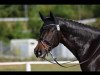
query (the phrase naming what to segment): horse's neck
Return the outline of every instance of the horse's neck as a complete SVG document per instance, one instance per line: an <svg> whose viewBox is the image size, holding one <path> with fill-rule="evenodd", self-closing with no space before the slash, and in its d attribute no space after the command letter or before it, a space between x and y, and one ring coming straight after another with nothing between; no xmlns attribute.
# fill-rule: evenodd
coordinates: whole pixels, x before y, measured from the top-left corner
<svg viewBox="0 0 100 75"><path fill-rule="evenodd" d="M88 32L84 30L81 30L77 28L74 29L72 26L69 26L69 27L65 25L64 24L61 28L62 33L63 37L63 42L62 42L65 46L69 48L72 53L79 59L80 59L87 55L89 47L90 47L91 41L92 39L93 41L93 37L96 35L92 35L94 34Z"/></svg>

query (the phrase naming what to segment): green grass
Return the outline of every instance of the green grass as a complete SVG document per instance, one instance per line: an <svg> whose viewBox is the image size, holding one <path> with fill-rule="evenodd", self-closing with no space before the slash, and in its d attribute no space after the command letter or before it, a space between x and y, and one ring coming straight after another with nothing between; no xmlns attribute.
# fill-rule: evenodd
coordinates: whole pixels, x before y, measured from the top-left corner
<svg viewBox="0 0 100 75"><path fill-rule="evenodd" d="M33 64L31 68L33 72L34 71L81 71L80 66L79 65L67 68L62 67L56 64L43 64L45 65L41 64L34 64L36 65ZM67 65L63 65L66 66L71 66L71 64L65 64Z"/></svg>
<svg viewBox="0 0 100 75"><path fill-rule="evenodd" d="M55 64L32 64L31 66L31 70L34 71L81 71L80 66L79 65L67 68L65 68ZM7 66L3 65L1 66L0 67L0 71L25 71L26 69L26 65L11 65L13 66L9 65L5 65ZM66 66L70 66L72 64L65 64L67 65L63 64Z"/></svg>
<svg viewBox="0 0 100 75"><path fill-rule="evenodd" d="M25 71L25 65L3 65L1 66L0 64L0 71Z"/></svg>

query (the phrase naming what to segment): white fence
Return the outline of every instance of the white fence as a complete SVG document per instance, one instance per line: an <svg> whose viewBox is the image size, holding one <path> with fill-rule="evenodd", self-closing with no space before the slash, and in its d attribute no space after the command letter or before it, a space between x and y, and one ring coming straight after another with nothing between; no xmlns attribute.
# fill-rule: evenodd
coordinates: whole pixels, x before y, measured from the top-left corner
<svg viewBox="0 0 100 75"><path fill-rule="evenodd" d="M17 21L28 21L30 19L28 18L0 18L0 21L6 21L4 22L10 21L14 21L12 22Z"/></svg>
<svg viewBox="0 0 100 75"><path fill-rule="evenodd" d="M78 22L86 24L96 22L96 18L91 18L91 19L79 20Z"/></svg>
<svg viewBox="0 0 100 75"><path fill-rule="evenodd" d="M19 18L0 18L0 21L6 21L4 22L9 21L14 21L12 22L17 21L28 21L30 19L26 17L21 17ZM91 18L91 19L79 20L78 21L78 22L86 24L89 23L95 22L96 20L96 18ZM35 18L30 18L33 19ZM41 20L40 18L39 20Z"/></svg>
<svg viewBox="0 0 100 75"><path fill-rule="evenodd" d="M31 71L31 64L53 64L47 61L41 61L43 62L39 61L31 61L29 62L0 62L0 65L21 65L25 64L26 66L26 71ZM65 63L70 64L78 64L80 62L76 61L72 61L74 62L68 61L57 61L61 64ZM56 63L53 61L52 61L52 62ZM58 64L58 66L59 66L59 65Z"/></svg>

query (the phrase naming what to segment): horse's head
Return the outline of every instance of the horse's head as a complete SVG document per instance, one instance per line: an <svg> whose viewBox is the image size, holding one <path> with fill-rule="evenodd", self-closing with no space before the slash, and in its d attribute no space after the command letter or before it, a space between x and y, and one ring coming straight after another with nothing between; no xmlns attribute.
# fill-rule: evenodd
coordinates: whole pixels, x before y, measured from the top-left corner
<svg viewBox="0 0 100 75"><path fill-rule="evenodd" d="M59 43L60 38L59 38L58 34L59 26L57 31L57 22L55 18L51 12L50 13L50 17L44 17L39 11L39 14L44 24L43 25L40 30L40 35L37 46L36 47L34 50L34 52L36 56L37 57L44 58L49 51L51 51L52 48L56 47Z"/></svg>

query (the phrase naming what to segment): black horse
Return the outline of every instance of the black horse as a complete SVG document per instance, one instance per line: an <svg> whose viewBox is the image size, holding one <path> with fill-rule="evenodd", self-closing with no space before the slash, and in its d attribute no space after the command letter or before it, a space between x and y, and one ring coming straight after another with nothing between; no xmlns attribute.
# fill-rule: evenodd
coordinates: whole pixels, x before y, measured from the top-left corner
<svg viewBox="0 0 100 75"><path fill-rule="evenodd" d="M41 18L44 23L40 30L40 36L38 42L38 44L34 50L35 55L37 56L35 57L45 58L46 54L48 53L55 47L60 43L64 44L75 56L79 62L80 64L81 70L84 71L99 71L100 69L100 30L81 23L79 23L75 21L71 20L67 20L63 18L57 17L55 17L50 11L50 17L45 17L40 13L39 13Z"/></svg>

